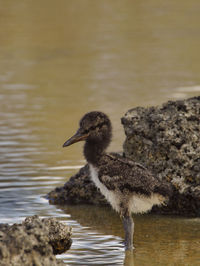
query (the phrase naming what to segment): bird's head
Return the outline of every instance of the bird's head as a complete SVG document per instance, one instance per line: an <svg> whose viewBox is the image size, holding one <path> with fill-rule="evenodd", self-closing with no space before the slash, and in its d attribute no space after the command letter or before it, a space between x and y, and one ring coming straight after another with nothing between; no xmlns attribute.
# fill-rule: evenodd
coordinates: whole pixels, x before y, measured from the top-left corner
<svg viewBox="0 0 200 266"><path fill-rule="evenodd" d="M112 131L111 123L108 117L108 116L101 112L95 111L85 114L83 117L80 121L80 126L76 133L69 139L63 144L63 147L69 146L73 144L74 143L85 140L90 143L96 144L99 143L106 148L108 145L111 139Z"/></svg>

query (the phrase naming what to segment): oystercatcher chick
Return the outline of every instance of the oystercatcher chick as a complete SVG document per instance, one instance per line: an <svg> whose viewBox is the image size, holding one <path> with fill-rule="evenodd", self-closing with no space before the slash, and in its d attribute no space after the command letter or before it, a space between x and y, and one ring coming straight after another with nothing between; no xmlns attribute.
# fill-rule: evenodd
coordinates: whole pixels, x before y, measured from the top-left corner
<svg viewBox="0 0 200 266"><path fill-rule="evenodd" d="M77 132L68 140L63 144L63 148L79 141L85 141L84 150L84 155L89 165L91 178L97 187L111 205L120 215L122 219L125 233L125 247L127 251L133 249L133 241L134 225L132 217L132 213L144 213L152 209L152 205L161 205L167 200L170 193L170 187L156 178L153 174L140 164L124 157L113 153L109 154L105 152L106 149L111 141L112 133L112 128L110 120L106 114L96 111L86 113L80 121L80 126Z"/></svg>

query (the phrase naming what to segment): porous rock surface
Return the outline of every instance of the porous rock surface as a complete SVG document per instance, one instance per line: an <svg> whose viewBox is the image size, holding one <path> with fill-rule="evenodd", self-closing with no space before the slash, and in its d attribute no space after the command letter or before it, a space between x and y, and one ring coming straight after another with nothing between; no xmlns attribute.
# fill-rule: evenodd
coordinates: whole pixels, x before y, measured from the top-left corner
<svg viewBox="0 0 200 266"><path fill-rule="evenodd" d="M126 135L126 139L124 145L124 151L126 156L143 164L154 173L162 180L166 180L172 183L175 189L174 194L167 207L159 209L170 213L196 216L200 216L200 97L196 97L185 100L170 101L159 107L153 107L145 108L139 107L129 110L122 119Z"/></svg>
<svg viewBox="0 0 200 266"><path fill-rule="evenodd" d="M162 207L153 207L153 212L162 213L177 214L189 216L200 216L200 96L185 100L173 101L169 101L161 106L145 108L143 107L137 107L128 111L121 120L125 130L126 138L124 145L124 155L144 165L161 179L170 182L174 188L174 192L167 205ZM61 204L68 203L81 203L79 202L98 204L107 204L104 198L90 180L88 166L86 165L62 187L56 189L48 194L51 203Z"/></svg>
<svg viewBox="0 0 200 266"><path fill-rule="evenodd" d="M71 228L59 222L53 218L41 219L37 216L33 216L31 217L27 217L22 224L15 224L11 225L5 224L0 224L0 265L3 266L34 266L48 266L65 265L61 260L57 260L54 254L59 254L69 249L72 243L71 236Z"/></svg>

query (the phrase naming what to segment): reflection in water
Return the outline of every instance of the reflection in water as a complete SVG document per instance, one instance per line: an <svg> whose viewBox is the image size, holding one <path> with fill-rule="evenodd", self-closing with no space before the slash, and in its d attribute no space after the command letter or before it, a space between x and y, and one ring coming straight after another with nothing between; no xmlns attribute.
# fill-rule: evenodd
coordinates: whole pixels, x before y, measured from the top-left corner
<svg viewBox="0 0 200 266"><path fill-rule="evenodd" d="M73 243L72 247L68 253L56 256L63 259L68 263L79 265L122 265L124 257L124 249L121 237L116 233L122 229L120 229L121 223L118 217L118 215L108 208L99 207L83 205L77 206L71 206L61 207L64 213L70 214L70 218L67 219L67 223L73 225Z"/></svg>
<svg viewBox="0 0 200 266"><path fill-rule="evenodd" d="M200 230L200 219L186 219L174 217L151 215L135 215L134 218L135 226L134 243L135 249L131 252L125 252L123 242L123 228L119 217L110 207L104 207L81 205L71 205L61 208L64 212L71 215L70 219L76 222L84 228L84 232L81 232L75 229L73 236L73 245L71 250L67 253L60 256L68 262L71 260L71 256L77 254L82 253L82 244L87 240L93 244L86 247L87 257L99 256L103 264L101 265L122 265L122 261L124 261L124 265L146 265L147 261L149 265L169 265L175 262L180 266L184 261L185 265L197 265L199 258ZM76 257L77 265L80 261ZM101 257L102 256L98 253L106 255ZM116 264L112 264L114 260ZM93 233L91 235L91 229Z"/></svg>
<svg viewBox="0 0 200 266"><path fill-rule="evenodd" d="M134 266L135 265L134 262L134 251L126 251L125 253L124 266Z"/></svg>
<svg viewBox="0 0 200 266"><path fill-rule="evenodd" d="M110 150L115 151L121 150L125 135L119 119L128 109L137 106L157 105L169 99L180 99L200 94L199 35L200 16L198 11L200 7L199 1L163 2L156 0L123 1L109 0L94 1L84 0L68 1L62 0L58 3L51 0L37 1L1 1L0 10L0 161L0 222L18 222L28 215L37 214L44 217L54 216L74 227L74 243L70 252L60 256L70 265L95 265L144 265L199 265L199 219L186 219L155 216L135 216L135 249L132 254L125 253L123 247L123 231L119 217L108 208L101 208L89 206L69 206L62 210L51 205L41 197L57 186L61 186L84 163L79 144L66 151L61 147L67 136L71 136L77 125L76 123L85 112L93 110L101 110L108 114L113 122L114 136Z"/></svg>

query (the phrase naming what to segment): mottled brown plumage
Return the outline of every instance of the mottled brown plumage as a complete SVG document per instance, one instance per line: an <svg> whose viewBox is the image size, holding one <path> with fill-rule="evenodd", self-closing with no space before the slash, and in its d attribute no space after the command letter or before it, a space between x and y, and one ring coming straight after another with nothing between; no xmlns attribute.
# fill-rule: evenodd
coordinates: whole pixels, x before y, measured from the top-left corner
<svg viewBox="0 0 200 266"><path fill-rule="evenodd" d="M115 190L119 189L122 192L131 193L136 192L134 193L142 194L148 196L152 193L158 193L160 187L160 194L165 196L169 193L169 188L167 184L162 184L157 178L153 176L149 170L142 165L138 163L121 156L113 154L104 154L100 159L97 166L99 170L99 178L102 183L110 190Z"/></svg>

